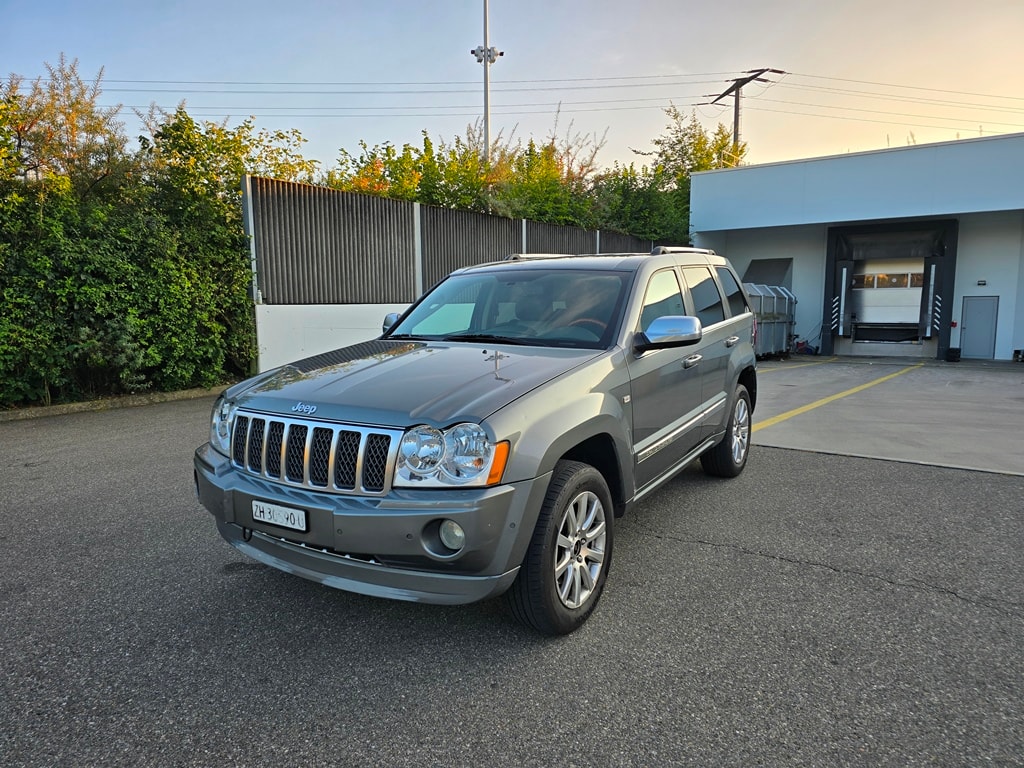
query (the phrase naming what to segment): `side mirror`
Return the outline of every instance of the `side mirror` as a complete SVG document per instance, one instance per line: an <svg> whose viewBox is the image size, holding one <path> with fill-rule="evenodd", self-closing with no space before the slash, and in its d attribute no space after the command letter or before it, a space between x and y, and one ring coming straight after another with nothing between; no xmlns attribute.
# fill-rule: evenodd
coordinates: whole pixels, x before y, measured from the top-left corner
<svg viewBox="0 0 1024 768"><path fill-rule="evenodd" d="M396 312L393 312L386 315L383 321L382 328L382 332L387 332L398 321L400 314Z"/></svg>
<svg viewBox="0 0 1024 768"><path fill-rule="evenodd" d="M645 331L637 334L634 340L634 351L638 354L657 349L680 347L695 344L702 339L702 325L698 318L690 316L664 316L654 319Z"/></svg>

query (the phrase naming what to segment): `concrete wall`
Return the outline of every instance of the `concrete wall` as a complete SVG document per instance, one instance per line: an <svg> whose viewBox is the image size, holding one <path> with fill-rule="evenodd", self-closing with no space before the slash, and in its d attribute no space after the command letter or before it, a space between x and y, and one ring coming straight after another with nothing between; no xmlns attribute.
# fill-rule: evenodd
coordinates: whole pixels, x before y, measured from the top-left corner
<svg viewBox="0 0 1024 768"><path fill-rule="evenodd" d="M962 320L963 296L999 296L995 353L995 359L1012 359L1013 350L1024 348L1024 265L1024 211L963 215L960 219L959 238L953 318L960 325ZM950 346L960 346L960 327L952 330ZM977 283L983 279L986 284L980 287Z"/></svg>
<svg viewBox="0 0 1024 768"><path fill-rule="evenodd" d="M819 335L822 319L823 295L827 229L823 226L798 226L708 233L699 235L694 239L697 247L710 248L730 259L741 278L753 259L792 258L793 262L791 289L797 299L795 318L797 336L816 346L820 343L814 339Z"/></svg>
<svg viewBox="0 0 1024 768"><path fill-rule="evenodd" d="M255 306L258 344L258 365L261 372L296 360L372 339L380 335L383 318L387 313L404 311L408 304L342 305L274 305L260 304Z"/></svg>

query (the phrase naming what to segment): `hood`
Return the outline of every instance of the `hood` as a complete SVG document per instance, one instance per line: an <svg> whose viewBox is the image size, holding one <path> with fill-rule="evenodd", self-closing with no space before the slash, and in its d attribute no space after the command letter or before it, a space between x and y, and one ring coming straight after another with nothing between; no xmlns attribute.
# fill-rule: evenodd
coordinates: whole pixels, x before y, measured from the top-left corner
<svg viewBox="0 0 1024 768"><path fill-rule="evenodd" d="M557 376L604 352L600 350L524 347L470 343L375 340L305 359L244 382L228 391L240 407L294 417L313 416L317 419L402 428L423 423L442 428L461 421L479 422L498 409Z"/></svg>

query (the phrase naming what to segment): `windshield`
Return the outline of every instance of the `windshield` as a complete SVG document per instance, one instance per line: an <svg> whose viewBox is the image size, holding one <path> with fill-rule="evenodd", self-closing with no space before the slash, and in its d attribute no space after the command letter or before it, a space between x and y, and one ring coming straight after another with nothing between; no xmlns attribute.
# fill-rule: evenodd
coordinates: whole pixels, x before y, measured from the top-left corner
<svg viewBox="0 0 1024 768"><path fill-rule="evenodd" d="M607 347L613 337L630 273L607 271L552 269L517 270L476 272L450 277L435 288L386 334L385 338L407 338L474 341L540 346L558 346L595 349Z"/></svg>

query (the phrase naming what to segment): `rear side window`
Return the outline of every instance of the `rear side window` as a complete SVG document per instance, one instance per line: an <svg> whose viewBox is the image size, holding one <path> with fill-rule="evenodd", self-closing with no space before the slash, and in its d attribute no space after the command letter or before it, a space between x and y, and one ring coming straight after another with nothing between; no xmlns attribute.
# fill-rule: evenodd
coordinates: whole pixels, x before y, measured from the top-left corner
<svg viewBox="0 0 1024 768"><path fill-rule="evenodd" d="M734 317L749 311L742 291L731 271L724 267L717 267L716 270L722 286L726 294L726 301L729 306L731 315Z"/></svg>
<svg viewBox="0 0 1024 768"><path fill-rule="evenodd" d="M696 314L703 326L709 326L721 322L725 319L724 307L721 296L716 283L709 269L705 267L685 267L683 270L684 278L694 301Z"/></svg>
<svg viewBox="0 0 1024 768"><path fill-rule="evenodd" d="M673 270L662 270L653 275L648 286L641 315L640 329L645 332L653 320L665 316L682 316L686 314L678 281Z"/></svg>

